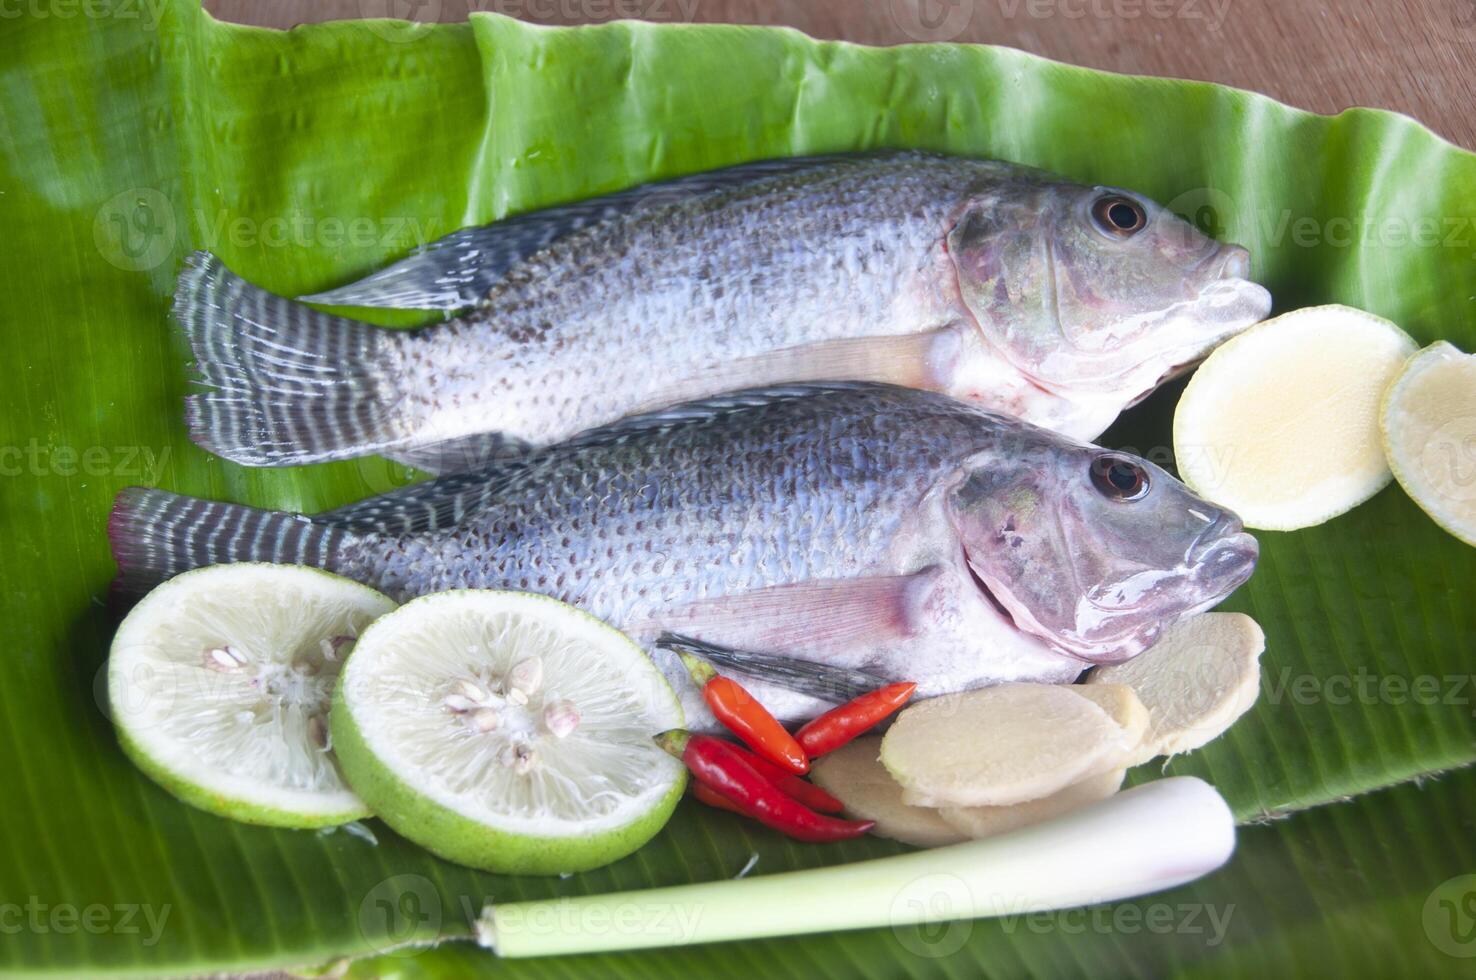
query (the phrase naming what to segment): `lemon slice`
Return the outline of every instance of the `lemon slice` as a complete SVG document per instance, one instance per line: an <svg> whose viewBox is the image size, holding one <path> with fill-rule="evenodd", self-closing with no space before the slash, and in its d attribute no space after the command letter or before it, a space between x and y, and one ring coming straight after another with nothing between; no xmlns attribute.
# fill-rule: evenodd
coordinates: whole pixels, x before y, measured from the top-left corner
<svg viewBox="0 0 1476 980"><path fill-rule="evenodd" d="M1476 356L1464 354L1447 342L1438 342L1414 355L1388 388L1382 407L1380 422L1384 449L1394 474L1409 496L1439 524L1465 543L1476 545Z"/></svg>
<svg viewBox="0 0 1476 980"><path fill-rule="evenodd" d="M221 815L253 823L302 828L335 825L367 816L367 808L342 780L330 747L327 723L333 685L353 641L370 622L394 608L394 602L373 590L325 571L300 567L244 563L207 567L182 574L152 590L126 617L113 640L108 665L109 706L124 750L142 770L183 801Z"/></svg>
<svg viewBox="0 0 1476 980"><path fill-rule="evenodd" d="M451 861L498 872L548 874L580 871L606 864L635 850L661 829L675 807L685 784L685 768L656 745L652 736L684 724L678 699L654 663L623 633L572 607L542 595L465 589L421 597L377 621L360 639L340 678L331 718L334 742L350 784L395 831Z"/></svg>
<svg viewBox="0 0 1476 980"><path fill-rule="evenodd" d="M1291 530L1323 523L1365 501L1389 482L1390 470L1379 439L1379 404L1387 386L1416 346L1409 336L1388 320L1344 306L1322 306L1295 311L1257 325L1221 346L1198 368L1178 404L1172 431L1179 475L1198 493L1236 512L1249 528Z"/></svg>

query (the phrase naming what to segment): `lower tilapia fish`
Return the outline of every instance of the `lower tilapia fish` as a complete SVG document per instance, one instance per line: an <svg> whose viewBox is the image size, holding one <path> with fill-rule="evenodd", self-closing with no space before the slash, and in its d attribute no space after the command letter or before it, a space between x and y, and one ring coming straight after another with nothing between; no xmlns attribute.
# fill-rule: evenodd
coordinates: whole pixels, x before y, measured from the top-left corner
<svg viewBox="0 0 1476 980"><path fill-rule="evenodd" d="M864 383L767 389L694 403L613 424L488 471L447 476L310 517L132 487L120 494L108 528L123 587L135 592L194 566L252 559L322 566L400 598L466 587L529 590L571 602L649 644L665 631L783 662L918 682L921 697L1010 680L1069 681L1090 665L1132 658L1177 619L1217 604L1251 574L1259 549L1234 515L1201 499L1151 461L1085 444L927 391ZM825 706L817 698L765 681L759 668L754 691L784 719L807 718ZM695 718L706 714L674 657L657 654Z"/></svg>
<svg viewBox="0 0 1476 980"><path fill-rule="evenodd" d="M274 466L383 453L436 473L470 469L641 411L754 386L864 379L938 391L1078 438L1095 439L1123 409L1269 311L1270 294L1249 279L1246 249L1217 242L1139 193L1079 183L1003 162L897 152L762 162L691 176L457 232L378 274L308 299L342 305L466 310L453 319L413 331L385 330L273 295L240 278L208 252L194 255L178 280L174 312L191 342L206 390L189 398L186 410L193 436L204 448L245 465Z"/></svg>

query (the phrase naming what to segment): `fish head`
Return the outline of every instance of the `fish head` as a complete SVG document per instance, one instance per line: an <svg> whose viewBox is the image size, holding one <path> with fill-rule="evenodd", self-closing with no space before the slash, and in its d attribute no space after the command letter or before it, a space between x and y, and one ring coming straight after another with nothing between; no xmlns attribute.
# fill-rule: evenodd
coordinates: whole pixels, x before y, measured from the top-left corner
<svg viewBox="0 0 1476 980"><path fill-rule="evenodd" d="M948 513L975 585L1020 630L1034 636L1060 651L1095 664L1117 662L1136 656L1178 619L1213 607L1251 576L1258 556L1258 544L1233 513L1200 498L1163 469L1140 457L1080 444L1037 431L1002 453L996 448L971 456L956 474L947 499Z"/></svg>
<svg viewBox="0 0 1476 980"><path fill-rule="evenodd" d="M1069 396L1072 391L1118 394L1127 405L1205 357L1213 348L1268 315L1272 301L1267 290L1249 279L1249 253L1243 246L1219 242L1156 203L1131 191L1042 180L1014 182L973 193L948 234L947 243L962 300L988 345L1037 386Z"/></svg>

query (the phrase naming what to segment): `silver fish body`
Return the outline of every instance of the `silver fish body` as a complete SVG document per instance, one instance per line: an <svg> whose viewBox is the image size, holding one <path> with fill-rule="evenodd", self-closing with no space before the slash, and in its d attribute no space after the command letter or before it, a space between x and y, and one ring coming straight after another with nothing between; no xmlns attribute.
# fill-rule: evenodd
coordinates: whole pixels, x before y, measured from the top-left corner
<svg viewBox="0 0 1476 980"><path fill-rule="evenodd" d="M938 391L1080 438L1094 438L1131 402L1270 310L1266 290L1248 281L1245 249L1220 244L1141 196L1113 188L1087 187L1013 164L911 153L761 162L458 233L428 252L316 300L369 305L477 305L447 322L412 332L383 331L266 294L230 273L215 257L199 255L182 275L175 305L212 391L191 397L188 414L196 441L223 456L252 465L279 465L383 452L441 472L474 468L493 454L548 444L639 411L752 386L835 380L872 380Z"/></svg>
<svg viewBox="0 0 1476 980"><path fill-rule="evenodd" d="M1159 468L934 394L884 385L848 384L751 392L689 405L597 430L490 473L447 476L306 519L146 491L119 502L112 527L115 553L126 576L157 579L197 563L250 559L321 564L401 598L455 588L502 588L545 593L570 602L648 642L668 630L717 644L917 681L921 695L932 695L1007 680L1071 681L1089 664L1132 657L1178 618L1215 604L1243 581L1253 568L1257 547L1233 516L1200 499ZM812 716L823 701L759 682L754 692L786 719ZM689 684L682 686L695 717L704 716ZM673 659L661 660L675 681L683 674Z"/></svg>

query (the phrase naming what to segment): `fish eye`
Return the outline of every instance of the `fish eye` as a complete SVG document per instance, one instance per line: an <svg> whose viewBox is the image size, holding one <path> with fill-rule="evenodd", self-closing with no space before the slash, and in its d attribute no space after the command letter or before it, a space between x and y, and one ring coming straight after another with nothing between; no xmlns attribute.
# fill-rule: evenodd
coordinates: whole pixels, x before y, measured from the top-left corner
<svg viewBox="0 0 1476 980"><path fill-rule="evenodd" d="M1137 201L1119 194L1109 194L1098 198L1093 204L1091 210L1093 220L1099 230L1111 237L1125 239L1132 236L1142 229L1147 224L1147 216L1143 208Z"/></svg>
<svg viewBox="0 0 1476 980"><path fill-rule="evenodd" d="M1099 493L1111 500L1118 501L1134 501L1142 498L1149 491L1150 479L1147 470L1137 462L1127 457L1113 454L1105 454L1094 459L1091 466L1091 479Z"/></svg>

